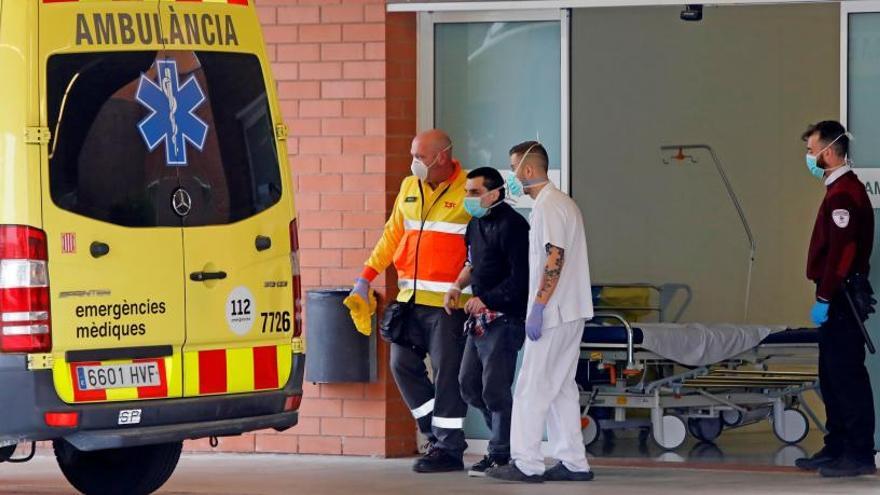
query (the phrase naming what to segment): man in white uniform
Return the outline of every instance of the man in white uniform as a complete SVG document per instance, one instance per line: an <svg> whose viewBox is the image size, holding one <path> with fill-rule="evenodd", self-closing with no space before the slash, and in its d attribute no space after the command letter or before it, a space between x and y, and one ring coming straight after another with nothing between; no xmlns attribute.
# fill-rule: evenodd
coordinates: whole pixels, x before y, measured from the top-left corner
<svg viewBox="0 0 880 495"><path fill-rule="evenodd" d="M513 175L508 178L508 192L514 197L526 192L535 202L530 216L529 299L526 321L527 339L514 397L511 430L511 464L490 470L487 474L493 478L509 481L529 482L558 481L590 481L594 477L586 459L580 424L579 393L575 378L585 320L593 317L586 239L581 212L573 200L549 182L547 173L549 160L546 150L538 142L528 141L513 147L510 152ZM545 424L553 457L559 462L551 468L546 470L541 445Z"/></svg>

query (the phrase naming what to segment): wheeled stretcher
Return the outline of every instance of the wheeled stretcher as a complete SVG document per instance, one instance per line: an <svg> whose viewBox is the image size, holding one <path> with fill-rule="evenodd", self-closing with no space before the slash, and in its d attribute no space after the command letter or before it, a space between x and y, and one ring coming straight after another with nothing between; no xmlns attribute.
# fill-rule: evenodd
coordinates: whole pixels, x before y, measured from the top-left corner
<svg viewBox="0 0 880 495"><path fill-rule="evenodd" d="M582 367L577 376L581 394L583 436L586 445L593 443L603 430L638 428L650 435L658 446L666 450L676 449L684 443L688 433L700 441L714 441L726 429L735 428L768 419L776 436L787 444L799 443L809 433L809 419L824 432L824 425L804 401L804 394L811 390L818 394L818 377L815 371L776 371L776 365L803 365L815 370L818 356L818 335L816 329L789 329L766 327L766 337L756 339L756 345L740 350L710 363L683 363L671 358L663 339L691 336L679 332L694 332L694 325L631 323L619 313L597 312L596 317L586 325L581 346ZM713 337L743 329L730 324L708 329ZM635 410L646 410L650 413L636 418Z"/></svg>

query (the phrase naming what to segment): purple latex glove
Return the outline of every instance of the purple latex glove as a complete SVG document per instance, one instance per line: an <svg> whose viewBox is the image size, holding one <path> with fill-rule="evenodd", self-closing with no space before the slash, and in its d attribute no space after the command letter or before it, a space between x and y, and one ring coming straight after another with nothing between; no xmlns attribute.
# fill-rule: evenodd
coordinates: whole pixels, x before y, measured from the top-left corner
<svg viewBox="0 0 880 495"><path fill-rule="evenodd" d="M527 316L525 324L525 330L527 335L530 340L535 341L539 340L542 335L543 319L543 313L546 306L545 304L539 302L535 302L530 313Z"/></svg>
<svg viewBox="0 0 880 495"><path fill-rule="evenodd" d="M368 295L369 291L370 282L364 278L360 277L356 279L356 280L352 290L350 294L356 294L360 296L365 302L369 303Z"/></svg>

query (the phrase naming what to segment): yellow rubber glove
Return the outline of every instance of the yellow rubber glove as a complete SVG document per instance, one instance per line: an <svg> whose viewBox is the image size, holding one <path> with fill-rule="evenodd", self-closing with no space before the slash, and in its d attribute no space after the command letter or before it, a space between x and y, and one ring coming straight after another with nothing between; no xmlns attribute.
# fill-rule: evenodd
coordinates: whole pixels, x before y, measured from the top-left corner
<svg viewBox="0 0 880 495"><path fill-rule="evenodd" d="M369 303L365 302L359 294L353 293L344 299L343 304L350 310L350 314L357 330L359 332L366 336L370 336L372 332L372 315L376 313L377 303L374 291L370 288L369 293Z"/></svg>

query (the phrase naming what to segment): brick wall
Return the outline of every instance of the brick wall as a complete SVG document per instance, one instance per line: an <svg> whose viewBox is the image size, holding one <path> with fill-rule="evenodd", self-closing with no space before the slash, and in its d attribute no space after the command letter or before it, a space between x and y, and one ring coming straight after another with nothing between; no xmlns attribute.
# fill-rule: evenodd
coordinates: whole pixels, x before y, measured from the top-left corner
<svg viewBox="0 0 880 495"><path fill-rule="evenodd" d="M386 14L383 0L256 0L278 87L283 115L290 128L289 149L300 226L301 264L304 288L350 286L379 236L403 175L409 174L409 145L416 126L415 16L411 14ZM414 423L387 369L388 349L379 343L379 381L367 384L307 385L299 425L286 433L262 432L220 440L220 451L397 456L415 453ZM394 282L381 275L374 287L392 297ZM189 450L212 450L205 439L188 445Z"/></svg>

